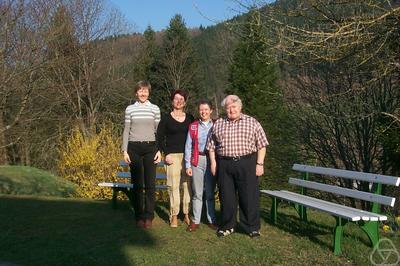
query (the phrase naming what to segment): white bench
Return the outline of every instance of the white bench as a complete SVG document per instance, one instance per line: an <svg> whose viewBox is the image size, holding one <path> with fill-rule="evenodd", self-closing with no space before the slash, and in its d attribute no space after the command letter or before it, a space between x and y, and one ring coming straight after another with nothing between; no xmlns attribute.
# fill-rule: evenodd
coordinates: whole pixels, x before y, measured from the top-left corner
<svg viewBox="0 0 400 266"><path fill-rule="evenodd" d="M132 193L134 185L135 184L124 182L102 182L97 185L103 187L108 187L113 189L112 200L112 206L115 210L117 207L117 198L118 192L123 192L128 198L132 203ZM129 169L129 165L124 161L122 160L120 161L119 162L119 166L123 168L123 171L120 171L116 173L116 178L121 178L128 179L128 182L132 181L131 180L131 174ZM156 173L156 179L166 180L166 176L164 172L162 170L162 173ZM156 189L167 189L167 186L162 184L156 184ZM161 168L165 165L161 161L157 166L157 168L161 167Z"/></svg>
<svg viewBox="0 0 400 266"><path fill-rule="evenodd" d="M303 179L289 178L289 183L301 187L301 193L296 193L284 190L277 191L271 190L261 190L262 195L272 196L271 219L275 225L277 221L277 208L280 201L287 201L293 204L302 220L307 221L307 214L306 209L310 208L328 213L334 216L336 220L336 224L334 234L334 254L337 255L341 254L341 243L343 227L348 221L357 223L366 233L374 246L379 242L379 222L387 220L387 216L379 214L380 209L380 205L387 205L393 207L395 203L395 198L381 195L382 189L382 184L389 185L399 186L400 182L400 178L376 174L328 168L296 164L294 164L292 169L296 171L303 172ZM317 190L361 200L371 202L372 206L371 211L363 210L311 197L305 195L307 189ZM371 191L367 192L331 185L316 182L308 181L309 174L316 174L336 177L372 183Z"/></svg>

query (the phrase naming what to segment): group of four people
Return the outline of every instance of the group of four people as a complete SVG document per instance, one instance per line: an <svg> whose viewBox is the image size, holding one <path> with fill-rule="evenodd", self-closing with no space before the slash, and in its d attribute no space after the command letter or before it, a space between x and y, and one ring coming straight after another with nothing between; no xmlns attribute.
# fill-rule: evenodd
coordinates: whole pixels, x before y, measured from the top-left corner
<svg viewBox="0 0 400 266"><path fill-rule="evenodd" d="M171 93L172 111L161 118L160 109L148 101L152 87L149 82L141 81L136 84L134 90L137 101L126 108L122 149L124 153L124 159L130 166L133 185L133 203L137 226L144 229L151 228L154 216L155 198L155 186L156 164L160 162L163 152L166 171L170 208L170 227L177 227L180 210L180 188L184 189L182 202L184 218L188 231L192 232L198 229L200 223L203 203L203 194L205 190L205 198L208 226L216 231L219 237L226 236L234 232L236 224L237 202L239 202L241 227L252 237L260 236L259 196L258 179L264 172L263 164L265 155L265 147L269 144L264 131L256 119L242 113L242 103L239 97L235 95L229 95L223 100L222 105L226 111L226 117L214 121L210 118L213 110L210 100L202 100L198 103L199 119L195 120L192 115L185 113L184 109L187 101L187 93L179 88ZM214 194L216 182L218 184L221 207L221 220L218 227L215 212ZM190 203L191 199L193 216L190 220Z"/></svg>

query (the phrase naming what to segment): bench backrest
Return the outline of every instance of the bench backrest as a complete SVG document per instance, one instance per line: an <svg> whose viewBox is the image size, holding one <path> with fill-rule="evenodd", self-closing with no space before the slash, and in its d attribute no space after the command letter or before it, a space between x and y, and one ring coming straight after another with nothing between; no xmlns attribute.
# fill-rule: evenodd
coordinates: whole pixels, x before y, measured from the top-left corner
<svg viewBox="0 0 400 266"><path fill-rule="evenodd" d="M377 184L378 188L374 193L367 192L350 189L337 186L293 178L289 178L289 183L295 185L305 188L308 188L323 191L339 195L372 202L374 203L373 210L371 211L377 212L379 208L377 204L389 205L393 208L396 198L380 195L382 184L398 186L400 185L400 178L396 177L377 174L368 173L345 170L313 166L297 164L294 164L292 169L296 171L307 173L324 175L338 177L355 180L368 182Z"/></svg>
<svg viewBox="0 0 400 266"><path fill-rule="evenodd" d="M338 195L350 197L366 201L375 202L380 204L387 205L394 207L395 202L395 198L376 194L357 190L340 187L332 185L323 184L321 183L304 180L293 178L289 178L289 183L295 185L308 188L327 192L332 193Z"/></svg>
<svg viewBox="0 0 400 266"><path fill-rule="evenodd" d="M131 178L131 174L128 167L129 167L129 163L128 165L125 161L121 160L120 162L119 160L119 166L126 168L127 168L127 171L118 171L116 175L119 178ZM156 173L156 179L166 179L166 175L164 171L162 171ZM164 166L164 162L162 160L161 162L157 164L157 168L162 168L162 170Z"/></svg>
<svg viewBox="0 0 400 266"><path fill-rule="evenodd" d="M316 174L326 175L339 177L356 180L369 182L398 186L400 185L400 178L391 176L376 174L360 172L345 170L329 168L320 167L305 165L298 164L294 164L292 169L298 171L302 172L306 172Z"/></svg>

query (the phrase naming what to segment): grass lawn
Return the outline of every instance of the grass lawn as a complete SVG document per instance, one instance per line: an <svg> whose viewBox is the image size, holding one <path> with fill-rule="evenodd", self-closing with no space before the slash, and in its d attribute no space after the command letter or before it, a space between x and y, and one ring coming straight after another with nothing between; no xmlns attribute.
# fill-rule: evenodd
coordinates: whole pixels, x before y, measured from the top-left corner
<svg viewBox="0 0 400 266"><path fill-rule="evenodd" d="M167 222L168 214L164 204L158 205L153 229L145 231L135 228L133 214L127 202L120 203L118 210L111 210L110 201L100 201L81 199L29 196L0 195L0 265L6 262L18 265L185 265L354 265L369 265L369 255L372 251L362 231L355 226L346 225L343 249L345 254L335 257L332 252L332 228L335 219L322 213L311 211L309 215L311 221L308 225L300 222L292 208L280 208L279 226L269 225L269 199L263 199L261 238L251 239L240 231L223 239L218 239L212 230L203 224L197 232L187 233L183 225L171 230ZM396 246L400 247L400 237L389 236Z"/></svg>

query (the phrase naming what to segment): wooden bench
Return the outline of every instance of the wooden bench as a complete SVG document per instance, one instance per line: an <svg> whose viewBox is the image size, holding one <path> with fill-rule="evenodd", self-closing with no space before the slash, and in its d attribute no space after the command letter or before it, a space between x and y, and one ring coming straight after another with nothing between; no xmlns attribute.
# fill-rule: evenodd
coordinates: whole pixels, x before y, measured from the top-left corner
<svg viewBox="0 0 400 266"><path fill-rule="evenodd" d="M109 187L113 189L112 200L112 206L115 210L117 207L117 198L118 192L123 192L127 196L132 204L132 196L133 184L125 182L102 182L97 185L103 187ZM130 183L131 175L129 166L124 160L119 161L119 166L122 167L123 171L119 171L115 174L117 178L121 178L128 179ZM161 172L157 171L156 176L156 180L166 180L166 176L163 168L164 164L161 161L157 166L157 168L162 168ZM167 189L167 186L163 184L156 184L156 189Z"/></svg>
<svg viewBox="0 0 400 266"><path fill-rule="evenodd" d="M262 195L272 196L271 219L275 225L277 221L277 210L279 202L286 201L293 205L302 220L307 221L307 214L306 209L310 208L328 213L334 216L336 220L336 225L334 231L334 242L333 246L335 255L341 254L341 243L343 228L347 222L354 222L359 225L368 236L373 246L377 244L379 240L379 222L387 220L387 216L379 214L381 204L393 207L395 203L395 198L381 195L382 189L382 184L389 185L399 186L400 182L400 178L376 174L359 172L296 164L294 164L292 169L296 171L303 172L303 179L290 178L288 183L301 187L301 193L296 193L284 190L277 191L271 190L260 190ZM306 195L307 189L312 189L361 200L371 202L372 206L371 211L367 211L311 197ZM309 174L316 174L366 182L372 184L370 192L365 192L354 189L344 188L338 186L309 181Z"/></svg>

